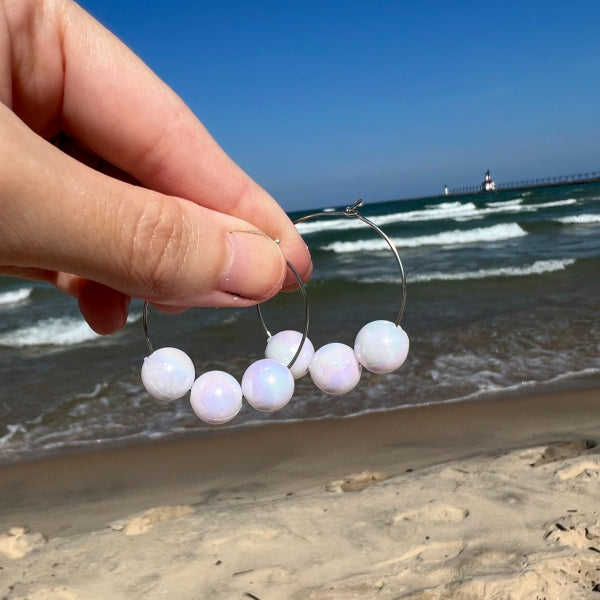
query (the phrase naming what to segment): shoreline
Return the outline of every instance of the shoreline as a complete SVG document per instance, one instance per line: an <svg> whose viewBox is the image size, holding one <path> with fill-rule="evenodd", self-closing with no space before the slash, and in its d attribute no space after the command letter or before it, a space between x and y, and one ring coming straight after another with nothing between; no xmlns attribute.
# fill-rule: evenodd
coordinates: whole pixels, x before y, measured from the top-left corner
<svg viewBox="0 0 600 600"><path fill-rule="evenodd" d="M8 466L51 459L59 459L65 456L93 454L109 451L117 451L133 447L193 440L211 439L223 435L235 435L245 432L260 431L265 427L276 427L280 425L298 425L307 426L311 423L352 420L379 414L394 414L398 412L427 409L437 405L450 405L484 403L493 403L500 401L553 396L600 390L600 383L597 372L591 373L580 373L564 378L559 377L547 382L535 383L533 387L521 386L514 386L493 391L475 392L462 397L414 403L402 404L392 408L371 409L360 412L337 416L331 415L308 418L299 417L286 419L262 420L251 420L240 423L229 423L204 429L189 429L168 434L148 435L136 434L132 436L118 437L78 443L65 444L53 447L44 447L37 449L0 457L0 469Z"/></svg>
<svg viewBox="0 0 600 600"><path fill-rule="evenodd" d="M203 503L226 491L260 489L262 494L275 494L310 487L344 475L347 469L381 471L396 476L406 471L491 452L554 442L565 439L595 439L600 429L600 389L592 389L525 397L428 405L329 420L282 422L244 429L216 431L209 435L143 442L133 445L52 456L0 466L0 532L18 524L51 535L68 535L99 529L112 519L159 504L171 503L175 494L179 503Z"/></svg>

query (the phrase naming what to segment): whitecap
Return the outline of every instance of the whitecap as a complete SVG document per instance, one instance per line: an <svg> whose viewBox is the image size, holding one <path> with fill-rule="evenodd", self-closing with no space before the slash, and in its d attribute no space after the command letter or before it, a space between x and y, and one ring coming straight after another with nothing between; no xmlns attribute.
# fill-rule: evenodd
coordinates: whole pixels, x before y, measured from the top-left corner
<svg viewBox="0 0 600 600"><path fill-rule="evenodd" d="M539 208L570 205L578 201L571 199L541 204L522 205L523 198L518 198L512 200L497 202L487 202L484 208L479 208L473 203L447 202L436 205L429 205L424 209L373 216L368 217L372 222L381 227L389 224L400 223L424 222L439 220L454 220L460 222L481 219L489 215L502 214L535 213ZM347 217L339 218L299 223L296 227L302 235L323 231L342 230L350 230L368 227L358 219Z"/></svg>
<svg viewBox="0 0 600 600"><path fill-rule="evenodd" d="M486 206L496 208L512 207L519 206L522 202L524 198L519 198L506 201L490 202L485 202Z"/></svg>
<svg viewBox="0 0 600 600"><path fill-rule="evenodd" d="M583 215L578 215L563 217L555 219L557 221L564 224L589 224L600 223L600 214L585 214Z"/></svg>
<svg viewBox="0 0 600 600"><path fill-rule="evenodd" d="M393 223L423 221L440 220L473 215L477 214L477 207L472 203L449 202L436 205L430 205L424 209L373 216L367 218L377 225L381 226ZM325 230L347 230L367 227L363 222L351 217L341 217L315 222L304 222L297 225L298 231L303 235Z"/></svg>
<svg viewBox="0 0 600 600"><path fill-rule="evenodd" d="M29 326L6 332L0 335L0 346L18 347L25 347L43 345L68 346L101 337L92 330L84 320L70 317L50 318L41 320Z"/></svg>
<svg viewBox="0 0 600 600"><path fill-rule="evenodd" d="M495 277L511 277L536 275L563 270L569 266L575 263L575 259L553 259L536 261L532 264L514 267L502 267L459 272L433 272L416 274L410 278L410 282L451 281L479 279L483 279Z"/></svg>
<svg viewBox="0 0 600 600"><path fill-rule="evenodd" d="M7 305L19 303L27 300L33 291L33 287L28 287L26 288L21 288L0 293L0 305Z"/></svg>
<svg viewBox="0 0 600 600"><path fill-rule="evenodd" d="M509 223L480 228L446 231L437 234L407 238L395 238L391 240L396 247L417 247L431 245L451 245L500 241L524 236L528 234L517 223ZM376 251L388 249L386 241L382 239L371 239L369 240L345 241L334 242L321 248L339 253L365 251Z"/></svg>
<svg viewBox="0 0 600 600"><path fill-rule="evenodd" d="M138 313L132 313L128 314L128 316L126 320L127 325L135 323L139 321L142 317L142 313Z"/></svg>
<svg viewBox="0 0 600 600"><path fill-rule="evenodd" d="M573 205L577 203L577 199L570 198L569 199L554 201L544 203L532 204L531 206L535 208L548 208Z"/></svg>

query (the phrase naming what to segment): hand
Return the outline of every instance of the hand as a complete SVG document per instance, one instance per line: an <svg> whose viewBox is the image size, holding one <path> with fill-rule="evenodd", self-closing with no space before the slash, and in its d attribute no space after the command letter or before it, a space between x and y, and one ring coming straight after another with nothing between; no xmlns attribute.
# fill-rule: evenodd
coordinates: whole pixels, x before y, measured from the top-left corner
<svg viewBox="0 0 600 600"><path fill-rule="evenodd" d="M285 266L285 256L305 279L310 275L311 263L306 246L279 205L226 155L182 101L143 62L80 7L69 0L0 0L0 273L47 281L78 298L81 312L93 329L102 334L114 332L124 325L131 296L147 299L161 310L176 312L190 306L244 306L263 300L297 281Z"/></svg>

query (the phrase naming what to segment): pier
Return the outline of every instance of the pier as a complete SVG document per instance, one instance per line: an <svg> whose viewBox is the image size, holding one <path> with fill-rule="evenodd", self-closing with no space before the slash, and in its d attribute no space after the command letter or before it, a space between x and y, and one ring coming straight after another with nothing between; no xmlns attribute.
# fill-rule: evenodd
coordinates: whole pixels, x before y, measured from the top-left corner
<svg viewBox="0 0 600 600"><path fill-rule="evenodd" d="M600 171L588 172L569 175L558 176L534 179L514 181L496 184L496 191L516 190L529 188L555 186L570 185L581 183L600 182ZM472 186L449 188L449 195L467 194L472 193L482 192L482 186L480 184Z"/></svg>

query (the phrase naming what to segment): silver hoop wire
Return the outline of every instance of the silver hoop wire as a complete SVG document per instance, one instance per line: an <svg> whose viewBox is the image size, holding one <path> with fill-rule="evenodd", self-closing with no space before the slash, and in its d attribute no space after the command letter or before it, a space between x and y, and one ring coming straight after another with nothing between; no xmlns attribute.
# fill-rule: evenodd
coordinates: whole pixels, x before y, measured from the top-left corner
<svg viewBox="0 0 600 600"><path fill-rule="evenodd" d="M309 311L309 302L305 287L302 279L292 264L286 260L287 265L297 280L301 291L305 307L304 314L304 327L301 342L295 354L287 366L288 369L291 368L296 361L302 350L308 334L309 322L310 318ZM148 328L148 313L149 303L144 299L142 315L142 322L145 339L148 350L152 354L154 350L149 337ZM260 305L257 305L257 310L263 327L266 333L269 339L271 335L267 328L260 309Z"/></svg>
<svg viewBox="0 0 600 600"><path fill-rule="evenodd" d="M308 334L310 318L308 295L301 277L295 268L290 262L286 260L287 267L292 271L299 284L299 287L303 298L305 310L304 313L304 320L305 322L301 342L287 367L289 369L291 368L298 358L302 350ZM272 336L271 332L268 329L261 311L260 304L257 304L256 307L259 318L264 331L269 340Z"/></svg>
<svg viewBox="0 0 600 600"><path fill-rule="evenodd" d="M399 326L403 316L406 304L407 292L407 287L405 275L401 259L395 246L389 237L373 222L359 213L358 208L364 204L361 198L353 204L347 207L342 211L331 211L314 213L297 219L294 223L296 225L314 218L324 217L339 216L350 218L356 218L370 227L378 233L385 241L393 254L400 272L402 288L402 298L400 310L394 323L397 328ZM259 305L257 305L258 314L264 330L268 337L272 337L268 329L263 318ZM301 282L301 289L302 293L305 298L305 304L308 308L308 301L306 298L306 291ZM299 282L301 281L298 275L295 271L292 266L288 263ZM299 354L302 346L301 346L293 360L295 360Z"/></svg>
<svg viewBox="0 0 600 600"><path fill-rule="evenodd" d="M402 263L396 247L388 236L373 222L359 213L358 208L363 205L363 200L359 199L353 204L347 207L342 211L331 211L314 213L297 219L294 223L296 225L314 218L324 217L339 216L350 218L355 218L364 223L377 232L385 241L392 252L400 272L402 288L402 298L400 310L394 322L396 327L400 325L406 305L407 291L406 279Z"/></svg>

